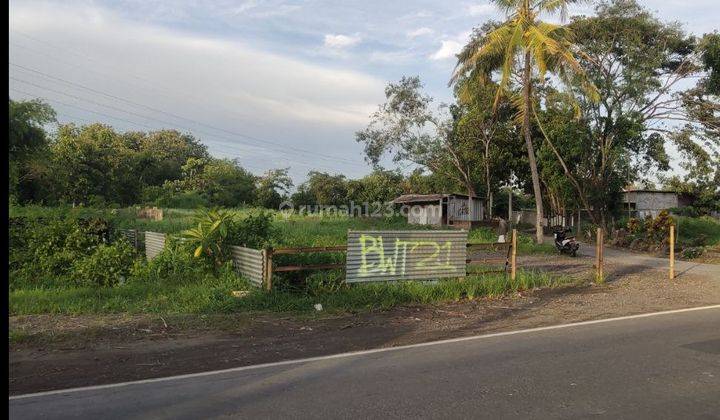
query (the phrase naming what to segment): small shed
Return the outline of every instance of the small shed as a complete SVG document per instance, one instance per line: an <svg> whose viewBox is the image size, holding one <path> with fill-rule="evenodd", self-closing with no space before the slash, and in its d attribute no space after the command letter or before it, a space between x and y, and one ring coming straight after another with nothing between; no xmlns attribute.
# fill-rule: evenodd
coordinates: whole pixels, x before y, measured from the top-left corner
<svg viewBox="0 0 720 420"><path fill-rule="evenodd" d="M470 228L474 222L478 222L484 219L484 202L477 197L460 194L428 194L422 195L410 194L397 197L392 203L403 206L403 213L407 215L408 223L441 226L448 225L463 228Z"/></svg>
<svg viewBox="0 0 720 420"><path fill-rule="evenodd" d="M691 200L687 197L679 194L673 191L644 189L626 189L623 193L623 203L625 212L632 217L643 218L647 216L655 217L663 210L674 208L687 206Z"/></svg>

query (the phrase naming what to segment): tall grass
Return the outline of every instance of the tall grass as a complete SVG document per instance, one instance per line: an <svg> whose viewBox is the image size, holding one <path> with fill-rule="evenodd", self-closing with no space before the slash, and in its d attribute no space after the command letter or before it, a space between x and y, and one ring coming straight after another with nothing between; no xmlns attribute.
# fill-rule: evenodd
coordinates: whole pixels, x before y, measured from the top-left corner
<svg viewBox="0 0 720 420"><path fill-rule="evenodd" d="M335 291L318 293L296 292L287 289L266 292L253 288L245 298L232 297L231 290L249 290L244 280L234 276L206 277L197 281L180 284L165 282L131 283L112 288L93 288L37 289L15 290L10 292L10 315L50 314L159 313L198 314L243 312L254 311L293 312L314 311L313 305L319 303L328 311L347 311L381 309L388 309L399 305L435 303L502 295L508 293L540 287L551 287L572 282L568 277L553 277L543 273L520 271L514 281L502 274L483 275L470 275L463 280L446 280L434 282L406 282L347 285Z"/></svg>
<svg viewBox="0 0 720 420"><path fill-rule="evenodd" d="M675 217L678 231L678 242L682 245L716 245L720 244L720 221L711 217L706 216L697 218L685 217Z"/></svg>

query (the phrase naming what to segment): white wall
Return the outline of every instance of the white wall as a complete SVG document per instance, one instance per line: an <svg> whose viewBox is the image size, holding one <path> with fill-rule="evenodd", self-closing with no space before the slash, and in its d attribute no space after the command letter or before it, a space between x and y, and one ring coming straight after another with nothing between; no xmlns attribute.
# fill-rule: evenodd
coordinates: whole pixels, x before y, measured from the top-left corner
<svg viewBox="0 0 720 420"><path fill-rule="evenodd" d="M441 206L438 204L434 205L426 204L419 204L415 205L409 206L408 213L408 223L413 224L434 225L438 226L441 225L442 219L442 215Z"/></svg>

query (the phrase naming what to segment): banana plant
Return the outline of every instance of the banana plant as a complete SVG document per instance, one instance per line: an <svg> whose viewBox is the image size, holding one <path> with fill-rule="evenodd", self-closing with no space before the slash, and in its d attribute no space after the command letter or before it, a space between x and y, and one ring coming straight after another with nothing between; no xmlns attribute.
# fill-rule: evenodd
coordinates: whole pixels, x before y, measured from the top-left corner
<svg viewBox="0 0 720 420"><path fill-rule="evenodd" d="M183 232L182 237L191 248L194 249L193 254L196 259L204 256L214 261L216 265L221 265L225 258L225 251L224 242L228 234L229 225L233 222L233 216L228 212L217 209L211 210L203 210L199 211L195 218L196 226Z"/></svg>

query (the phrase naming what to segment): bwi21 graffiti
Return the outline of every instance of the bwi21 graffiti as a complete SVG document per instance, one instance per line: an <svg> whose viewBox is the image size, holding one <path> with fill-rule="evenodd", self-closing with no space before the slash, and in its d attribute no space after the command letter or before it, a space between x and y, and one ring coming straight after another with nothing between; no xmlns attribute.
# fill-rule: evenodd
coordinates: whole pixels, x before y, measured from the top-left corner
<svg viewBox="0 0 720 420"><path fill-rule="evenodd" d="M434 278L451 277L465 274L465 242L462 237L445 232L434 236L431 231L426 237L419 236L417 232L406 234L381 234L374 232L370 233L361 233L350 241L358 241L349 246L348 263L348 280L367 281L376 278L384 280L401 280L405 277L410 278Z"/></svg>

